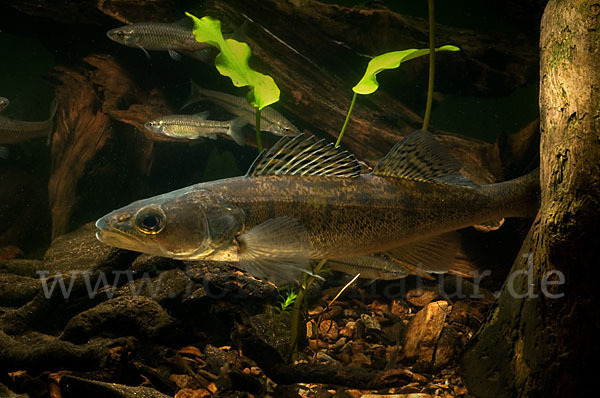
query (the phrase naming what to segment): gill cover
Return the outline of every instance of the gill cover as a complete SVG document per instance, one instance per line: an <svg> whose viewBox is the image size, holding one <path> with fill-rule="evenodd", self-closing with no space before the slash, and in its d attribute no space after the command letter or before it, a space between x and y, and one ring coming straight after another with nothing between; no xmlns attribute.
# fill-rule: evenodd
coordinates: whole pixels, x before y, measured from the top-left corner
<svg viewBox="0 0 600 398"><path fill-rule="evenodd" d="M107 215L97 221L96 225L100 230L97 234L98 239L107 244L122 248L160 256L181 259L197 259L205 257L221 246L232 240L235 233L241 229L241 221L240 212L227 206L218 198L202 190L195 190L191 187L132 203Z"/></svg>

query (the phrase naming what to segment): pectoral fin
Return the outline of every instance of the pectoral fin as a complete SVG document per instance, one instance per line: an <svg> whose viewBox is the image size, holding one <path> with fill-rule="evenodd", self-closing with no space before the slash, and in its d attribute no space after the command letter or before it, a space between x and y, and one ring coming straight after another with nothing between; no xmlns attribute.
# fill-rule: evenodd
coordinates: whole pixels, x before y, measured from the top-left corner
<svg viewBox="0 0 600 398"><path fill-rule="evenodd" d="M388 252L390 256L408 269L411 274L410 269L415 268L419 270L434 273L447 273L451 268L453 260L460 247L460 236L458 232L451 232L425 239L401 246Z"/></svg>
<svg viewBox="0 0 600 398"><path fill-rule="evenodd" d="M10 154L10 153L8 148L4 146L0 146L0 159L8 159Z"/></svg>
<svg viewBox="0 0 600 398"><path fill-rule="evenodd" d="M310 273L309 266L311 247L305 230L301 223L296 219L288 217L279 217L267 221L251 229L238 237L240 265L243 269L256 277L278 283L294 281L301 272Z"/></svg>
<svg viewBox="0 0 600 398"><path fill-rule="evenodd" d="M172 49L168 49L169 56L174 60L176 61L180 61L182 57L181 58L181 54Z"/></svg>
<svg viewBox="0 0 600 398"><path fill-rule="evenodd" d="M145 54L148 59L151 59L150 55L146 49L140 45L137 46L145 53Z"/></svg>

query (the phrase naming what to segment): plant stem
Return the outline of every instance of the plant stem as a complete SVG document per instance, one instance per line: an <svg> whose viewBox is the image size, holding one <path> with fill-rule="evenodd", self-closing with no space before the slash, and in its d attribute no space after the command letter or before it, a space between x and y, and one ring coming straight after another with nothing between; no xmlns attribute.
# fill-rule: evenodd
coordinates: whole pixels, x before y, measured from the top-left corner
<svg viewBox="0 0 600 398"><path fill-rule="evenodd" d="M353 96L348 113L347 114L345 121L339 135L335 145L336 147L339 146L345 130L348 124L350 117L352 111L354 106L357 95L357 94L358 93L354 92Z"/></svg>
<svg viewBox="0 0 600 398"><path fill-rule="evenodd" d="M258 153L260 154L263 150L262 146L261 133L260 126L261 114L261 110L260 108L256 108L256 138Z"/></svg>
<svg viewBox="0 0 600 398"><path fill-rule="evenodd" d="M426 108L422 129L427 130L431 114L431 110L433 98L434 81L435 63L435 33L434 10L434 0L428 0L429 18L429 47L430 51L429 58L429 71L428 88Z"/></svg>
<svg viewBox="0 0 600 398"><path fill-rule="evenodd" d="M299 289L293 309L290 324L291 341L290 352L290 360L293 361L297 360L298 352L298 329L301 305L304 303L305 293L310 287L312 283L316 278L312 275L306 278L306 274L303 282ZM327 260L322 259L318 264L313 271L313 274L318 274Z"/></svg>

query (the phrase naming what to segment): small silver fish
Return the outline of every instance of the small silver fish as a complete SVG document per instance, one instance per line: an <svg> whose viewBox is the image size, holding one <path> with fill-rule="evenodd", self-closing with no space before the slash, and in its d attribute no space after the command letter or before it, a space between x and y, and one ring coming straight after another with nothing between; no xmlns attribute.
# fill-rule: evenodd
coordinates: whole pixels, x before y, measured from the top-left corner
<svg viewBox="0 0 600 398"><path fill-rule="evenodd" d="M8 99L4 97L0 97L0 111L1 111L9 105L9 101Z"/></svg>
<svg viewBox="0 0 600 398"><path fill-rule="evenodd" d="M245 141L241 132L241 128L248 123L243 118L239 117L229 121L221 121L207 120L208 112L204 112L196 115L169 115L161 117L145 123L145 128L151 132L179 139L183 139L194 140L200 138L216 139L216 134L222 134L230 136L238 145L244 145Z"/></svg>
<svg viewBox="0 0 600 398"><path fill-rule="evenodd" d="M217 104L229 112L243 118L249 124L256 126L255 108L250 105L245 98L236 96L221 92L206 89L201 87L193 81L191 83L191 91L187 101L181 108L182 109L194 103L201 101L208 101ZM266 131L279 136L287 136L294 137L301 133L291 122L271 107L266 107L261 112L261 130Z"/></svg>
<svg viewBox="0 0 600 398"><path fill-rule="evenodd" d="M0 144L15 144L41 137L48 137L48 142L49 144L53 126L53 120L57 107L56 99L51 102L50 118L43 121L27 121L15 120L4 116L0 116Z"/></svg>
<svg viewBox="0 0 600 398"><path fill-rule="evenodd" d="M193 56L202 57L202 55L197 53L210 48L209 44L196 41L191 27L187 27L177 24L169 23L141 22L113 29L107 32L107 36L112 40L123 45L134 48L139 48L150 58L148 51L167 51L173 60L178 60L182 59L180 53L185 53Z"/></svg>

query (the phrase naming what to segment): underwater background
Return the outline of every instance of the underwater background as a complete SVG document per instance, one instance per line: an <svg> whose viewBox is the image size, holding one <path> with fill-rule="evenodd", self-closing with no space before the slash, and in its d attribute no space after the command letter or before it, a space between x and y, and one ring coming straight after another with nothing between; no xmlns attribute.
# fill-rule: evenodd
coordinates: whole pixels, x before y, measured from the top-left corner
<svg viewBox="0 0 600 398"><path fill-rule="evenodd" d="M107 19L87 24L74 17L63 25L59 20L28 16L5 3L2 15L2 29L0 45L4 60L0 65L0 94L10 99L12 104L2 114L8 117L24 120L43 120L47 118L52 96L52 71L55 66L75 64L83 57L95 53L105 53L125 64L135 82L145 89L156 88L175 109L188 97L191 78L211 88L243 96L244 89L234 90L228 81L207 65L188 58L176 63L164 53L153 52L150 61L140 52L111 42L106 36L106 30L119 24ZM89 168L78 183L78 199L74 205L69 230L91 220L124 203L199 182L243 174L254 159L255 151L248 147L239 147L229 140L203 140L191 143L155 143L149 164L133 166L132 153L144 150L136 142L136 134L123 131L107 144L94 162L80 166ZM492 80L475 95L471 77L463 70L459 76L445 75L438 78L436 101L430 123L436 128L493 143L502 137L515 132L538 117L537 97L539 84L536 71L534 67L511 87L502 87ZM44 186L49 177L50 152L42 140L33 140L13 147L9 161L2 161L3 168L17 169L31 179L26 188L37 212L18 224L27 224L27 239L21 232L18 240L2 240L3 245L14 244L25 247L26 252L47 243L50 219L45 202L47 198ZM492 39L495 34L529 35L531 44L531 64L535 65L537 55L534 50L535 14L507 12L499 3L495 6L473 1L463 1L450 5L442 1L437 7L437 23L453 27L483 32ZM381 90L407 104L416 112L422 114L426 89L426 68L419 67L420 71L409 70L409 79L402 72L380 74ZM385 4L392 11L419 18L426 17L426 4L390 1ZM185 10L201 9L201 4L181 2L168 10L167 15L182 15ZM510 62L489 48L486 61L496 69ZM355 55L351 69L358 75L368 59ZM300 127L320 128L306 124L311 115L302 115L304 119L295 121ZM360 2L336 2L348 6L366 6ZM156 20L164 20L166 15L156 15ZM16 212L5 208L1 214ZM443 70L443 57L438 68ZM200 108L192 108L188 113Z"/></svg>
<svg viewBox="0 0 600 398"><path fill-rule="evenodd" d="M56 4L50 0L0 1L0 96L11 100L0 116L21 121L48 120L55 97L58 105L50 144L42 137L6 146L8 155L0 160L0 272L7 277L0 285L0 325L6 345L43 347L48 341L73 344L23 362L14 358L0 366L0 397L14 397L12 391L34 397L109 396L287 396L284 386L275 391L258 364L238 354L235 343L253 343L239 325L251 325L263 335L287 334L279 321L263 318L287 296L268 283L259 282L224 264L195 265L106 247L95 240L93 221L131 202L202 182L244 175L258 154L252 126L244 126L245 147L228 137L178 141L154 136L143 129L146 120L172 113L193 114L208 110L212 119L227 121L236 116L207 100L179 110L189 97L192 80L208 89L244 97L248 88L236 88L209 63L184 55L176 61L165 51L149 51L149 59L142 50L121 45L106 37L109 30L134 22L175 22L187 19L183 12L220 18L225 33L234 32L246 20L252 20L242 38L253 50L252 67L273 77L281 90L281 100L272 106L304 133L335 142L352 97L352 90L371 58L384 52L427 46L427 1L310 1L306 0L222 1L131 0ZM489 2L464 0L436 2L437 45L451 44L462 48L458 53L439 53L436 59L436 82L430 128L463 164L469 177L480 184L509 180L529 172L537 162L539 113L539 22L545 1L500 0ZM321 364L347 364L378 373L393 359L406 360L394 350L417 311L432 310L429 304L445 302L443 293L410 277L401 288L384 280L352 287L337 307L326 305L350 278L337 272L309 293L312 316L327 314L308 334L306 345ZM413 382L417 387L402 392L469 396L456 371L455 356L481 324L518 250L531 220L508 219L500 230L490 232L464 231L464 249L495 272L484 280L485 299L438 304L457 328L443 334L443 347L452 347L445 363L407 358L411 370L381 384L362 383L357 389L375 392ZM427 56L378 75L379 91L359 98L341 145L371 169L402 137L421 127L427 93ZM41 299L38 268L74 276L77 272L134 271L134 280L120 285L115 297L77 297L66 301L56 293L47 302ZM126 288L138 286L140 274L165 271L165 287L151 300L130 295ZM343 356L318 356L320 332L329 349ZM138 390L116 392L91 381L121 384ZM270 148L280 137L263 131L263 146ZM290 341L274 336L270 344L279 349ZM322 380L316 390L328 396ZM68 372L62 382L55 372ZM75 290L88 283L77 279ZM350 371L344 377L360 379ZM446 278L455 289L459 282Z"/></svg>

